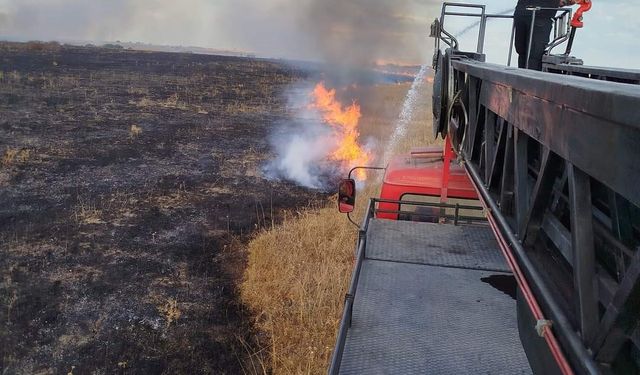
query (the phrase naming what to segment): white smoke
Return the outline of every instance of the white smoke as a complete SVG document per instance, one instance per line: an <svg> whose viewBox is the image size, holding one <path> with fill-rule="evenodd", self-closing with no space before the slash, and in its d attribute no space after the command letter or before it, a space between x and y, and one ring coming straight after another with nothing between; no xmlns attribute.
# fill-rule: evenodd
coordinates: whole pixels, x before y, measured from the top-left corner
<svg viewBox="0 0 640 375"><path fill-rule="evenodd" d="M265 166L264 171L268 178L289 180L303 186L315 189L324 189L329 187L335 178L345 173L340 162L330 161L328 156L337 148L339 135L333 128L324 122L319 112L311 106L313 86L307 85L300 87L293 87L289 90L288 101L289 110L295 115L290 121L278 125L269 140L272 150L276 154L274 159Z"/></svg>
<svg viewBox="0 0 640 375"><path fill-rule="evenodd" d="M329 150L326 143L321 141L323 137L318 138L303 133L301 134L295 134L279 143L279 157L276 161L276 168L285 177L302 185L314 188L320 188L322 185L318 174L314 172L312 167L324 158Z"/></svg>

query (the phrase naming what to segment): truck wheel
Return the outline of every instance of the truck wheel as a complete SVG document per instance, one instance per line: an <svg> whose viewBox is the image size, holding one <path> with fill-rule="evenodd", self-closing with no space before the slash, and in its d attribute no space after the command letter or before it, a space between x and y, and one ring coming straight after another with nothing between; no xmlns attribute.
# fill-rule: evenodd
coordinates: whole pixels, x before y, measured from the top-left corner
<svg viewBox="0 0 640 375"><path fill-rule="evenodd" d="M464 104L461 98L462 94L462 91L458 91L454 97L451 105L448 111L448 133L452 146L458 155L461 149L467 124L468 124L468 113Z"/></svg>
<svg viewBox="0 0 640 375"><path fill-rule="evenodd" d="M433 129L434 139L441 135L443 139L446 135L447 92L446 92L448 85L448 55L444 55L438 50L434 59L437 61L435 65L435 74L434 78L432 102L433 122Z"/></svg>

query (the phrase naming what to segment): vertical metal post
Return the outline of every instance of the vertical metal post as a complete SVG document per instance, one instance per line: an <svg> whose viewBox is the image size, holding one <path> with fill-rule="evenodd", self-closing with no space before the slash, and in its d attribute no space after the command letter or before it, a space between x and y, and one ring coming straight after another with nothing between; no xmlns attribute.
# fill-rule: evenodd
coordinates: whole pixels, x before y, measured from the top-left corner
<svg viewBox="0 0 640 375"><path fill-rule="evenodd" d="M529 33L529 37L527 49L527 58L525 68L529 70L529 61L531 53L533 34L537 10L535 8L532 13L532 17L530 29Z"/></svg>
<svg viewBox="0 0 640 375"><path fill-rule="evenodd" d="M496 116L493 112L488 109L485 109L486 112L485 117L485 124L484 128L485 134L484 138L485 144L484 152L485 172L485 183L489 182L492 164L492 158L494 157L495 141L495 136Z"/></svg>
<svg viewBox="0 0 640 375"><path fill-rule="evenodd" d="M574 27L571 28L571 29L569 38L565 52L565 55L568 56L570 55L576 32L576 28Z"/></svg>
<svg viewBox="0 0 640 375"><path fill-rule="evenodd" d="M515 38L515 17L513 22L511 34L509 51L508 58L507 66L511 66L512 55L514 46Z"/></svg>
<svg viewBox="0 0 640 375"><path fill-rule="evenodd" d="M450 176L450 167L451 161L454 157L452 146L448 135L445 139L443 156L442 183L440 201L442 203L446 203L448 200L448 188Z"/></svg>
<svg viewBox="0 0 640 375"><path fill-rule="evenodd" d="M455 205L454 223L455 227L456 226L458 225L459 215L459 205L457 202Z"/></svg>
<svg viewBox="0 0 640 375"><path fill-rule="evenodd" d="M477 53L482 54L483 52L484 46L484 42L486 30L486 20L487 22L485 7L483 4L482 9L482 11L479 30L479 35L477 49Z"/></svg>
<svg viewBox="0 0 640 375"><path fill-rule="evenodd" d="M441 11L440 22L440 30L444 30L445 20L445 14L447 6L447 4L444 4Z"/></svg>
<svg viewBox="0 0 640 375"><path fill-rule="evenodd" d="M598 309L597 289L598 285L596 277L595 254L593 229L590 179L588 175L567 162L570 206L571 237L572 243L574 284L577 295L577 305L576 312L583 341L588 344L594 339L599 322Z"/></svg>

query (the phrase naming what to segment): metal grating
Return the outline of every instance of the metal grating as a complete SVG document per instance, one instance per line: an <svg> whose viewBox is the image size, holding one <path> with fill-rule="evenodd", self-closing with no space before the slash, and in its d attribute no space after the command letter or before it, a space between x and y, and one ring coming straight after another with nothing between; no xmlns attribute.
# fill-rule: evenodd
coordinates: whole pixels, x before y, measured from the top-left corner
<svg viewBox="0 0 640 375"><path fill-rule="evenodd" d="M356 295L351 328L348 333L340 370L341 374L532 374L520 342L517 329L515 300L480 280L495 272L382 261L365 259Z"/></svg>
<svg viewBox="0 0 640 375"><path fill-rule="evenodd" d="M510 271L501 253L491 230L488 226L456 226L449 224L440 224L372 219L367 234L366 258L370 259L444 266L508 272Z"/></svg>

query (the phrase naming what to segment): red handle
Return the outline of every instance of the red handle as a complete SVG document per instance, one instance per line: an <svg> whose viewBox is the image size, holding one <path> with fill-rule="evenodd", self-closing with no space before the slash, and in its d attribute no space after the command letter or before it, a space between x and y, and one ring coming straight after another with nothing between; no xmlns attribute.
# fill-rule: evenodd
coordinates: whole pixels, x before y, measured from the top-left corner
<svg viewBox="0 0 640 375"><path fill-rule="evenodd" d="M592 6L592 4L591 0L577 0L576 3L580 5L578 9L574 15L571 22L571 26L575 28L581 28L584 26L583 19L583 13L584 13L590 10Z"/></svg>

